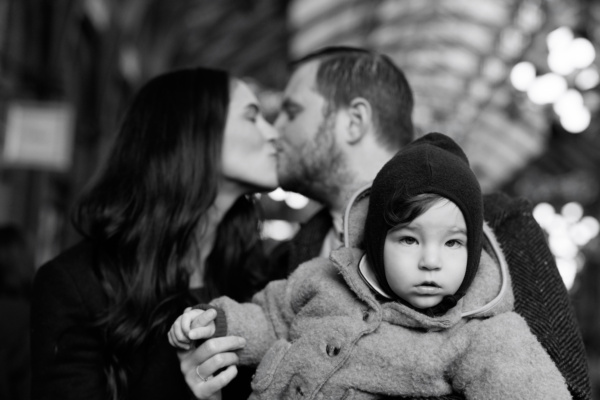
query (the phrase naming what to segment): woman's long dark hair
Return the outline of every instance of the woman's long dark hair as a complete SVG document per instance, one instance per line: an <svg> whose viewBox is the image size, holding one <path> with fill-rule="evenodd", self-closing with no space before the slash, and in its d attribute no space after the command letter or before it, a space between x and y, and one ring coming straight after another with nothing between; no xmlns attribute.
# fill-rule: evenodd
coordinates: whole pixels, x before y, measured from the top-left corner
<svg viewBox="0 0 600 400"><path fill-rule="evenodd" d="M0 226L0 298L4 297L8 298L30 300L31 288L35 269L34 266L34 253L31 247L26 234L22 229L15 225L11 224Z"/></svg>
<svg viewBox="0 0 600 400"><path fill-rule="evenodd" d="M221 150L228 109L231 80L225 71L197 68L171 72L152 79L138 92L126 114L106 163L95 181L79 200L73 216L73 223L82 234L96 243L100 250L96 271L110 304L105 315L100 315L97 324L103 328L109 356L106 362L109 384L115 399L126 393L129 358L146 341L166 334L175 315L181 312L182 301L187 296L195 246L208 212L216 197L221 170ZM259 216L251 198L242 196L225 216L217 231L216 244L207 261L204 280L213 296L225 294L240 299L250 295L254 283L259 284L260 280L255 268L262 255L258 232Z"/></svg>

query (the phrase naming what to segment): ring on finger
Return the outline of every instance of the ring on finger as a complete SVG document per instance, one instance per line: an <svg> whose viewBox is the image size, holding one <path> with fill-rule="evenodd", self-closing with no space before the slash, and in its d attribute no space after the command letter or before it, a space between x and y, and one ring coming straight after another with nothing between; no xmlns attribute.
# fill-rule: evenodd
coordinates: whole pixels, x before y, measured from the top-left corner
<svg viewBox="0 0 600 400"><path fill-rule="evenodd" d="M204 382L206 382L210 379L208 377L206 378L201 375L199 371L200 365L198 365L195 370L197 377Z"/></svg>

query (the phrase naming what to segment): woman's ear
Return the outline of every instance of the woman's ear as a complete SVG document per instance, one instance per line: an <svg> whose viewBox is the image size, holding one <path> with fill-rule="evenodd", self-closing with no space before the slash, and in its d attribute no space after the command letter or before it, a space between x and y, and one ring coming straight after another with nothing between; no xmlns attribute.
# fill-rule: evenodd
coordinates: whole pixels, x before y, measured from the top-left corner
<svg viewBox="0 0 600 400"><path fill-rule="evenodd" d="M348 108L348 111L350 119L350 123L348 133L348 143L353 144L359 142L373 126L372 115L372 109L369 101L361 97L358 97L352 100Z"/></svg>

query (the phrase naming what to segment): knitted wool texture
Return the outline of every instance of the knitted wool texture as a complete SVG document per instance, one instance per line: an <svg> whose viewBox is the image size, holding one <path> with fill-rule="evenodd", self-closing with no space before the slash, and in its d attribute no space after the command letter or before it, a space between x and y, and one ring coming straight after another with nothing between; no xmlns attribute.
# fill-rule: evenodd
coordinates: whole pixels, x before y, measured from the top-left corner
<svg viewBox="0 0 600 400"><path fill-rule="evenodd" d="M380 285L392 298L398 299L386 281L383 259L384 244L388 230L394 227L386 221L385 215L392 200L398 195L408 198L421 194L430 193L439 195L452 201L462 211L467 227L467 247L468 255L466 273L463 281L455 294L444 298L440 304L429 309L420 311L434 315L440 315L456 305L457 301L464 296L477 271L481 253L483 233L483 208L482 195L479 183L470 168L467 157L460 147L449 137L440 133L430 133L411 143L398 152L378 173L371 188L370 201L365 226L364 244L367 255Z"/></svg>

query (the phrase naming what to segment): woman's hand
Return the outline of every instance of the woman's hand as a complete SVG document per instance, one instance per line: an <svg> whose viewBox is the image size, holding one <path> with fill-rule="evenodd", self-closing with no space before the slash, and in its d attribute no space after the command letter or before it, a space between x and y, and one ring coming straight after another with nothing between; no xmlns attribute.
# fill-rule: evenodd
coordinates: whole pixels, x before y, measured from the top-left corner
<svg viewBox="0 0 600 400"><path fill-rule="evenodd" d="M237 373L238 356L234 351L244 347L246 342L243 338L235 336L228 336L209 339L196 348L184 351L178 351L180 366L186 382L191 390L198 399L221 400L221 389L231 382ZM212 316L205 313L195 319L194 326L208 326L212 321ZM210 332L206 330L208 338Z"/></svg>

